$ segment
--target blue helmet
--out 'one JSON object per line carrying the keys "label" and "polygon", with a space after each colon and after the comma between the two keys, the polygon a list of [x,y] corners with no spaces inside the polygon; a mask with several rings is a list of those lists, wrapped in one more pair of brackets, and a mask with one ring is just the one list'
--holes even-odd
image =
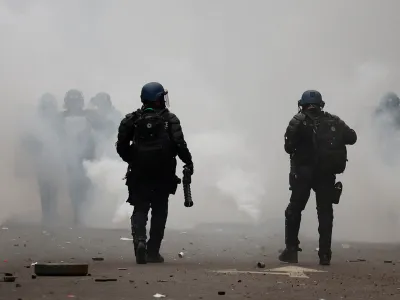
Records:
{"label": "blue helmet", "polygon": [[308,90],[303,93],[301,98],[298,102],[299,107],[300,106],[310,105],[316,105],[321,107],[322,108],[324,107],[325,103],[322,99],[322,97],[321,93],[315,90]]}
{"label": "blue helmet", "polygon": [[160,83],[156,82],[152,82],[145,84],[142,88],[140,97],[142,102],[155,102],[161,99],[163,99],[166,103],[167,101],[167,97],[168,91],[164,89],[164,88]]}

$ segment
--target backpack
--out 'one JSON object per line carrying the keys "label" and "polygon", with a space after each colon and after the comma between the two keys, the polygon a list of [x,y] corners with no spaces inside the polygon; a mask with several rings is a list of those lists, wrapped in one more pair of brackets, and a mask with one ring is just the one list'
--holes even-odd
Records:
{"label": "backpack", "polygon": [[320,170],[327,173],[334,174],[340,174],[345,171],[347,163],[347,149],[343,139],[343,134],[344,126],[339,123],[340,119],[327,114],[325,114],[320,118],[313,117],[306,113],[305,113],[313,122],[313,143],[316,155],[316,164]]}
{"label": "backpack", "polygon": [[135,128],[133,141],[134,147],[135,164],[142,173],[147,171],[151,172],[155,171],[156,172],[163,168],[174,156],[172,150],[173,149],[169,131],[169,122],[162,116],[166,110],[163,110],[158,112],[152,109],[146,109],[141,112],[139,118],[134,123]]}

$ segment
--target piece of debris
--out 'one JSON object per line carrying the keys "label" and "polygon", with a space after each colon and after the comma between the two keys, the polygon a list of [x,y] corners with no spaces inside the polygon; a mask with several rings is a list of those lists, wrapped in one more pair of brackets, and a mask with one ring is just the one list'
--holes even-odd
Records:
{"label": "piece of debris", "polygon": [[95,261],[104,261],[104,258],[102,257],[93,257],[92,260]]}
{"label": "piece of debris", "polygon": [[118,268],[118,270],[127,270],[127,268]]}
{"label": "piece of debris", "polygon": [[392,263],[394,261],[389,260],[385,260],[384,263]]}
{"label": "piece of debris", "polygon": [[218,295],[224,295],[227,293],[224,291],[218,291]]}
{"label": "piece of debris", "polygon": [[3,282],[15,282],[15,281],[17,277],[15,276],[7,276],[7,275],[3,277]]}
{"label": "piece of debris", "polygon": [[352,262],[350,263],[357,262],[366,262],[366,260],[364,259],[357,259],[355,260],[347,260],[347,262]]}
{"label": "piece of debris", "polygon": [[165,298],[166,296],[162,294],[156,293],[156,294],[152,296],[155,298]]}
{"label": "piece of debris", "polygon": [[30,269],[28,268],[31,268],[31,265],[27,265],[23,267]]}
{"label": "piece of debris", "polygon": [[34,265],[34,271],[36,275],[41,276],[87,276],[89,267],[88,264],[68,263],[38,263]]}
{"label": "piece of debris", "polygon": [[342,248],[345,249],[349,249],[350,247],[350,245],[348,244],[342,244]]}
{"label": "piece of debris", "polygon": [[120,240],[127,241],[133,241],[133,238],[131,238],[121,237]]}
{"label": "piece of debris", "polygon": [[258,262],[257,265],[258,268],[265,268],[265,263],[261,262]]}
{"label": "piece of debris", "polygon": [[38,277],[36,275],[32,274],[31,277],[32,279],[36,279]]}
{"label": "piece of debris", "polygon": [[184,253],[182,252],[181,252],[177,255],[181,258],[185,257],[184,256]]}
{"label": "piece of debris", "polygon": [[118,280],[115,278],[98,278],[94,280],[96,281],[94,282],[114,282]]}
{"label": "piece of debris", "polygon": [[16,289],[17,288],[21,287],[21,284],[17,283],[16,285]]}
{"label": "piece of debris", "polygon": [[2,227],[2,230],[8,230],[10,228],[6,227]]}
{"label": "piece of debris", "polygon": [[166,280],[158,280],[156,281],[161,283],[162,282],[169,282]]}

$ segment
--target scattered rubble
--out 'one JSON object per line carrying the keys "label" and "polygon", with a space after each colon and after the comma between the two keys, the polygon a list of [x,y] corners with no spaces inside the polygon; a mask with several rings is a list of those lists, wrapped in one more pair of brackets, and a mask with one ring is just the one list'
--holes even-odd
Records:
{"label": "scattered rubble", "polygon": [[257,265],[258,268],[260,268],[264,269],[265,267],[265,263],[261,262],[258,262]]}
{"label": "scattered rubble", "polygon": [[104,261],[104,258],[102,257],[93,257],[92,260],[95,261]]}
{"label": "scattered rubble", "polygon": [[88,264],[68,263],[36,263],[34,266],[34,271],[37,276],[87,276],[89,267]]}
{"label": "scattered rubble", "polygon": [[95,282],[114,282],[118,280],[115,278],[97,278],[96,277]]}
{"label": "scattered rubble", "polygon": [[224,295],[227,293],[224,291],[218,291],[218,295]]}
{"label": "scattered rubble", "polygon": [[167,296],[162,294],[156,293],[156,294],[152,296],[155,298],[164,298]]}

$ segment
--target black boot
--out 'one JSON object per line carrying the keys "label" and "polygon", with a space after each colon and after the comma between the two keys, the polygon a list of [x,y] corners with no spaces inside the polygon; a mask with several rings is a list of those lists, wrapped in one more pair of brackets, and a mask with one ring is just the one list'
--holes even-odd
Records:
{"label": "black boot", "polygon": [[283,251],[279,256],[279,260],[282,262],[289,263],[298,263],[298,252],[301,251],[302,251],[302,249],[297,247],[286,247]]}
{"label": "black boot", "polygon": [[136,263],[139,264],[145,264],[147,263],[146,254],[146,243],[143,241],[139,241],[137,244],[136,248],[135,246]]}
{"label": "black boot", "polygon": [[331,251],[325,251],[320,253],[318,253],[320,261],[319,262],[320,265],[329,266],[331,261],[332,253]]}
{"label": "black boot", "polygon": [[150,263],[164,263],[164,259],[161,255],[160,253],[156,253],[148,252],[147,255],[147,262]]}

